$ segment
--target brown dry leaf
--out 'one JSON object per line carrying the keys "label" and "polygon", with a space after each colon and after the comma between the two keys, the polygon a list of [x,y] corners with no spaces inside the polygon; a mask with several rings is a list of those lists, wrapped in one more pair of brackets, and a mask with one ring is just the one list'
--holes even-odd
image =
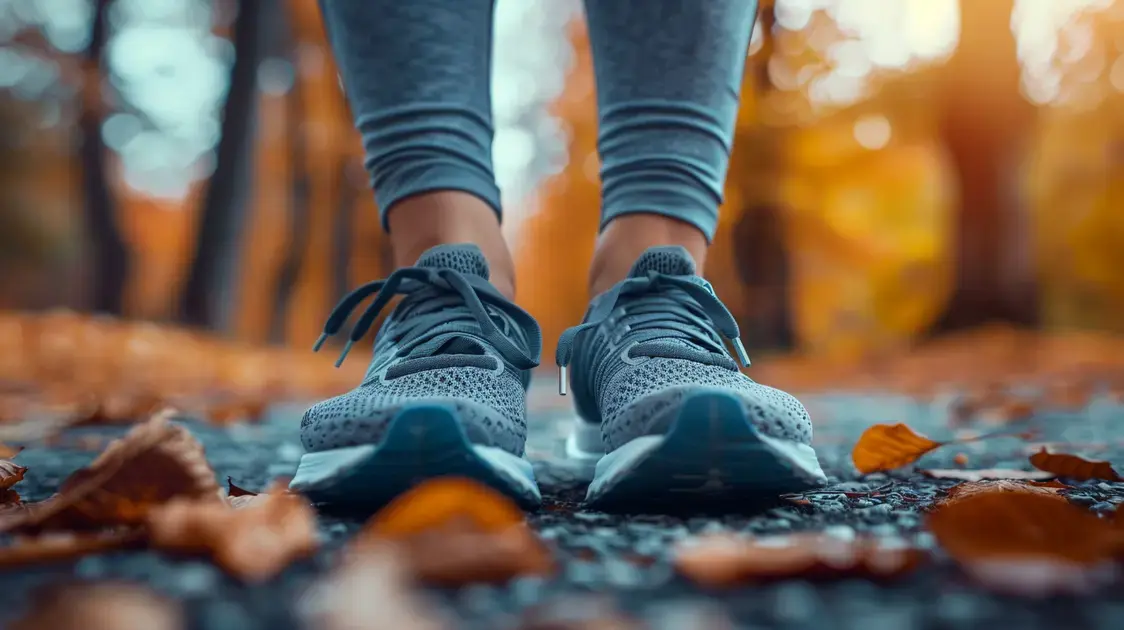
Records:
{"label": "brown dry leaf", "polygon": [[525,523],[522,511],[511,501],[490,488],[469,479],[442,478],[425,482],[397,498],[370,521],[353,543],[357,548],[388,543],[398,544],[416,577],[426,582],[451,585],[472,582],[504,582],[518,575],[543,575],[554,571],[554,562],[551,552]]}
{"label": "brown dry leaf", "polygon": [[1030,463],[1037,469],[1052,473],[1057,476],[1081,480],[1087,480],[1094,479],[1110,481],[1118,481],[1122,480],[1109,462],[1088,460],[1080,456],[1068,454],[1050,453],[1043,447],[1039,452],[1030,456]]}
{"label": "brown dry leaf", "polygon": [[902,544],[894,544],[884,539],[866,538],[847,540],[817,533],[799,533],[758,538],[748,538],[725,534],[704,536],[679,545],[676,550],[674,563],[679,573],[700,584],[713,587],[729,586],[744,583],[792,578],[809,579],[829,579],[849,577],[890,578],[905,574],[916,568],[925,558],[924,552]]}
{"label": "brown dry leaf", "polygon": [[244,496],[257,496],[259,493],[246,490],[234,484],[231,477],[227,476],[228,490],[227,492],[228,497],[232,498]]}
{"label": "brown dry leaf", "polygon": [[312,587],[301,599],[298,605],[299,611],[309,627],[325,630],[365,630],[381,628],[399,630],[445,630],[457,627],[450,615],[413,583],[410,573],[398,551],[392,546],[373,546],[362,550],[352,550],[343,557],[343,562],[326,577]]}
{"label": "brown dry leaf", "polygon": [[1005,479],[984,479],[977,481],[966,481],[950,488],[943,503],[950,503],[983,493],[1012,493],[1033,494],[1045,496],[1064,502],[1066,500],[1058,493],[1069,487],[1056,481],[1040,481]]}
{"label": "brown dry leaf", "polygon": [[222,494],[204,454],[203,446],[184,427],[170,423],[171,412],[164,412],[133,428],[122,438],[114,441],[87,467],[74,473],[64,481],[57,494],[29,510],[25,517],[0,523],[0,531],[18,528],[63,529],[142,524],[150,508],[177,497],[187,497],[220,502]]}
{"label": "brown dry leaf", "polygon": [[956,480],[974,482],[986,480],[1022,480],[1041,481],[1053,478],[1057,475],[1043,471],[1030,471],[1011,469],[984,469],[972,470],[950,469],[929,469],[920,471],[931,478]]}
{"label": "brown dry leaf", "polygon": [[162,399],[152,394],[137,392],[113,391],[98,398],[96,405],[78,424],[82,425],[121,424],[127,424],[137,422],[159,412],[167,406]]}
{"label": "brown dry leaf", "polygon": [[139,586],[114,583],[84,583],[50,588],[34,597],[31,610],[11,625],[10,630],[183,630],[186,626],[182,610],[178,604]]}
{"label": "brown dry leaf", "polygon": [[177,499],[152,509],[148,515],[148,527],[152,546],[157,548],[176,552],[208,555],[229,573],[249,582],[257,582],[274,576],[295,560],[311,555],[319,547],[315,514],[308,502],[298,495],[279,492],[248,497],[253,503],[236,510],[225,502]]}
{"label": "brown dry leaf", "polygon": [[32,537],[16,536],[10,545],[0,548],[0,567],[10,567],[41,563],[70,560],[90,554],[135,547],[143,542],[143,533],[136,529],[123,529],[114,531],[90,532],[51,532]]}
{"label": "brown dry leaf", "polygon": [[[528,609],[521,616],[519,630],[642,630],[645,625],[627,616],[607,597],[590,596],[578,597],[573,596],[552,599]],[[666,627],[686,630],[692,627],[681,619],[668,620]],[[710,624],[705,626],[694,626],[700,628],[705,627],[709,630],[725,630],[729,625]],[[675,602],[676,609],[690,607],[685,602]]]}
{"label": "brown dry leaf", "polygon": [[891,425],[879,424],[870,427],[863,433],[854,447],[852,457],[856,469],[864,474],[895,469],[913,463],[925,454],[943,445],[918,434],[904,424]]}
{"label": "brown dry leaf", "polygon": [[928,517],[928,527],[945,550],[968,574],[990,588],[1021,594],[1034,595],[1085,590],[1099,583],[1109,573],[1111,560],[1121,551],[1124,534],[1109,523],[1055,496],[1040,492],[982,492],[943,504]]}
{"label": "brown dry leaf", "polygon": [[8,491],[17,483],[23,480],[27,468],[14,463],[6,459],[0,459],[0,491]]}

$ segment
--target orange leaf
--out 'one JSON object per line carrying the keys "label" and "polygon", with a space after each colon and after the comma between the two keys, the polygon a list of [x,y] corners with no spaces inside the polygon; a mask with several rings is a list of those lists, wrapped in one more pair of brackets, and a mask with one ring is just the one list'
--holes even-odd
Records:
{"label": "orange leaf", "polygon": [[945,550],[968,574],[991,588],[1010,592],[1039,594],[1082,589],[1098,581],[1103,571],[1122,547],[1124,534],[1107,522],[1050,494],[1022,492],[982,492],[945,503],[928,516],[928,527]]}
{"label": "orange leaf", "polygon": [[46,628],[53,630],[119,630],[129,628],[151,630],[183,630],[186,626],[181,608],[177,603],[139,586],[113,583],[86,583],[78,585],[69,585],[52,587],[33,600],[30,610],[22,617],[12,623],[9,630],[38,630]]}
{"label": "orange leaf", "polygon": [[208,555],[229,573],[249,582],[257,582],[274,576],[295,560],[310,555],[318,546],[315,512],[300,495],[286,493],[266,494],[251,496],[254,502],[238,510],[224,502],[180,498],[154,508],[149,512],[147,522],[152,544],[156,548],[183,553]]}
{"label": "orange leaf", "polygon": [[913,570],[926,557],[922,551],[899,545],[888,546],[884,539],[864,538],[848,540],[817,533],[802,533],[791,535],[777,535],[756,539],[723,534],[706,536],[688,541],[677,546],[674,562],[678,571],[695,582],[712,587],[728,586],[742,583],[793,578],[806,579],[834,579],[848,577],[885,578],[900,576]]}
{"label": "orange leaf", "polygon": [[857,470],[864,474],[894,469],[913,463],[925,454],[941,446],[942,442],[936,442],[918,434],[904,424],[892,425],[879,424],[870,427],[861,435],[852,452],[852,459]]}
{"label": "orange leaf", "polygon": [[524,521],[524,514],[512,501],[488,487],[471,480],[455,478],[441,478],[425,482],[399,497],[373,518],[355,540],[353,546],[359,550],[391,543],[400,548],[409,567],[418,578],[431,583],[451,585],[472,582],[504,582],[518,575],[550,573],[554,567],[552,554]]}
{"label": "orange leaf", "polygon": [[1059,492],[1069,487],[1055,481],[1043,482],[1003,479],[983,479],[978,481],[967,481],[956,485],[949,489],[945,503],[958,501],[968,497],[984,493],[1017,493],[1047,496],[1056,500],[1065,501],[1064,497],[1060,496]]}
{"label": "orange leaf", "polygon": [[429,480],[402,494],[381,510],[367,526],[367,533],[378,537],[392,539],[417,533],[455,519],[467,519],[483,531],[500,531],[524,522],[524,513],[510,500],[488,487],[469,479],[449,477]]}
{"label": "orange leaf", "polygon": [[1081,480],[1097,479],[1111,481],[1122,481],[1120,477],[1109,462],[1088,460],[1077,455],[1050,453],[1043,447],[1039,452],[1030,457],[1030,463],[1037,469],[1052,473],[1057,476]]}

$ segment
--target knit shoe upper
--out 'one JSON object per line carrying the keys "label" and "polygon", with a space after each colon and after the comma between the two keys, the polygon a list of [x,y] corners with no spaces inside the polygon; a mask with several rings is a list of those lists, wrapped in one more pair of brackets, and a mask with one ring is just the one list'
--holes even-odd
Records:
{"label": "knit shoe upper", "polygon": [[587,422],[600,423],[604,450],[609,453],[639,436],[664,434],[684,398],[695,392],[720,390],[735,394],[760,433],[809,445],[813,432],[806,410],[795,398],[785,392],[756,383],[742,373],[723,341],[723,336],[735,344],[744,365],[749,363],[738,338],[738,327],[727,308],[718,300],[708,282],[697,275],[693,260],[683,247],[657,247],[647,250],[635,263],[628,278],[593,300],[582,324],[566,331],[559,342],[557,360],[560,367],[572,366],[570,382],[578,412]]}
{"label": "knit shoe upper", "polygon": [[515,455],[523,455],[526,432],[525,397],[531,369],[537,365],[541,349],[541,331],[533,318],[502,295],[490,283],[487,261],[475,245],[446,245],[433,248],[422,255],[415,266],[396,270],[386,280],[369,283],[347,295],[331,313],[317,347],[342,328],[352,310],[372,294],[375,298],[354,325],[343,354],[370,329],[380,310],[397,294],[405,297],[386,319],[375,340],[374,357],[362,383],[354,391],[318,403],[307,411],[300,429],[305,449],[317,451],[379,442],[393,416],[407,404],[434,402],[451,405],[473,444],[499,447]]}

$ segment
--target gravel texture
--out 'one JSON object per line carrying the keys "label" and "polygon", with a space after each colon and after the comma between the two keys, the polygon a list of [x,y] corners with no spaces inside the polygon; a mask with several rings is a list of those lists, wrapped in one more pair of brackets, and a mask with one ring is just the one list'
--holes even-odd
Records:
{"label": "gravel texture", "polygon": [[[808,494],[806,506],[783,502],[767,506],[731,505],[725,514],[617,515],[583,511],[579,505],[590,473],[557,458],[569,418],[564,401],[550,396],[549,385],[537,390],[532,399],[531,452],[548,502],[530,521],[556,549],[562,567],[555,579],[520,579],[504,587],[476,586],[434,593],[452,607],[467,628],[566,627],[556,620],[576,610],[593,611],[610,604],[655,628],[757,628],[895,630],[942,628],[1124,628],[1124,599],[1107,591],[1093,597],[1034,600],[991,595],[968,582],[941,556],[911,577],[883,584],[854,580],[815,584],[798,580],[718,592],[698,589],[672,573],[667,555],[671,543],[695,533],[725,531],[769,533],[828,529],[909,538],[922,545],[934,544],[922,528],[922,511],[957,481],[930,479],[918,473],[857,476],[849,465],[849,450],[863,429],[876,422],[904,422],[935,439],[953,438],[943,406],[892,396],[823,395],[804,398],[816,423],[816,445],[832,483],[821,493]],[[92,556],[76,561],[0,572],[0,623],[20,613],[35,588],[61,581],[119,579],[139,582],[184,602],[193,628],[260,630],[299,627],[295,610],[307,586],[330,566],[332,551],[360,526],[360,520],[321,515],[325,549],[316,558],[296,564],[275,580],[261,586],[243,586],[204,561],[175,559],[149,552],[124,552]],[[224,428],[191,424],[221,481],[230,476],[241,487],[260,491],[275,477],[293,474],[301,452],[297,429],[301,410],[278,407],[262,424]],[[1040,429],[1042,442],[1076,444],[1067,448],[1112,461],[1124,461],[1124,406],[1097,399],[1081,412],[1044,411],[1015,426]],[[92,460],[94,452],[64,447],[88,434],[118,435],[119,428],[72,429],[61,447],[27,449],[17,459],[30,470],[19,489],[26,501],[40,500],[50,495],[70,472]],[[943,448],[921,460],[922,468],[956,468],[953,458],[961,452],[969,458],[967,468],[1026,468],[1027,455],[1039,446],[1011,437]],[[1124,498],[1124,483],[1084,482],[1067,491],[1070,500],[1099,512],[1112,512]],[[879,487],[880,497],[852,496]]]}

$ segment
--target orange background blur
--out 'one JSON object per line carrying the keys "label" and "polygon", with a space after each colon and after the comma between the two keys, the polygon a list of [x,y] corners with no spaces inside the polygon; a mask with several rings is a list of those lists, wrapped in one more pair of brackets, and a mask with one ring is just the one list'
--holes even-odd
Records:
{"label": "orange background blur", "polygon": [[[1023,325],[1124,331],[1124,0],[778,0],[763,6],[751,47],[721,223],[707,276],[741,322],[752,354],[794,351],[826,358],[853,359],[896,350],[928,335],[1001,320]],[[10,4],[0,19],[0,310],[64,307],[201,326],[247,342],[311,345],[334,302],[348,289],[388,273],[388,251],[362,165],[362,156],[313,1],[287,0],[284,12],[243,10],[232,0],[72,0],[49,12],[32,2]],[[540,319],[551,357],[553,341],[586,308],[585,274],[597,229],[596,126],[590,60],[576,2],[501,2],[497,11],[495,88],[497,173],[507,208],[505,228],[519,260],[519,302]],[[91,29],[98,15],[104,15],[104,33]]]}

